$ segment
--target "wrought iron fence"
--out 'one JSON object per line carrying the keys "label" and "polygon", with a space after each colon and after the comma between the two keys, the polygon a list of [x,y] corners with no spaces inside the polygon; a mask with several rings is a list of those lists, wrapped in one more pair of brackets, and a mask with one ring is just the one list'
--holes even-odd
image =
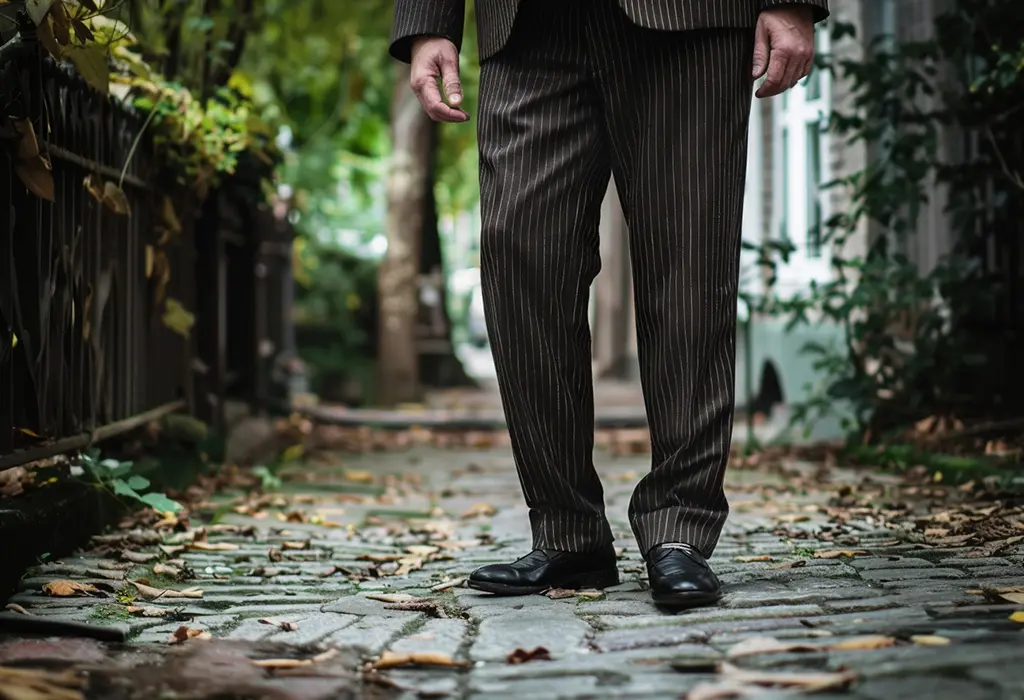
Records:
{"label": "wrought iron fence", "polygon": [[[0,469],[79,447],[180,409],[194,411],[223,429],[224,399],[233,395],[255,403],[268,393],[273,360],[291,349],[287,314],[277,310],[278,321],[268,325],[267,305],[290,286],[290,265],[273,267],[271,275],[262,259],[263,237],[290,243],[290,230],[266,211],[229,195],[245,188],[230,182],[201,205],[182,193],[170,200],[178,223],[169,227],[158,177],[160,167],[139,115],[118,101],[93,91],[70,70],[45,57],[34,40],[14,40],[0,48],[0,121],[17,126],[15,137],[31,123],[40,151],[52,166],[52,202],[25,184],[33,177],[14,138],[0,152],[0,373]],[[112,207],[101,202],[105,182],[118,184],[125,200]],[[195,326],[171,322],[176,313],[179,319],[194,313]]]}

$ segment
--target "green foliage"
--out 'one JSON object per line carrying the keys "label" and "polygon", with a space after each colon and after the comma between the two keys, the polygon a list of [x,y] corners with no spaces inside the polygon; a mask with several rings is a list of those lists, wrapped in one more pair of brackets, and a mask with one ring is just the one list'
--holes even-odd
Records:
{"label": "green foliage", "polygon": [[[851,85],[853,110],[832,115],[830,129],[846,143],[866,142],[876,155],[867,169],[827,185],[849,194],[851,206],[823,223],[823,239],[831,243],[833,279],[787,299],[772,294],[756,302],[760,311],[787,316],[792,325],[830,321],[845,329],[846,345],[839,348],[810,344],[804,350],[827,379],[825,392],[796,407],[794,421],[809,423],[836,409],[838,401],[852,408],[851,433],[864,440],[876,439],[930,415],[981,419],[1020,410],[1020,397],[1008,377],[1021,374],[1010,348],[1020,348],[1020,330],[1011,319],[1014,290],[1007,286],[1009,260],[991,261],[988,246],[1017,235],[1024,208],[1024,146],[1018,136],[1020,111],[1024,106],[1024,43],[1021,39],[1022,22],[1015,0],[959,0],[951,12],[938,20],[935,40],[891,46],[884,38],[873,43],[865,60],[825,58],[821,66]],[[952,253],[924,271],[910,256],[916,236],[929,234],[920,213],[946,187],[949,194],[946,206],[955,237]],[[771,267],[787,257],[786,245],[773,241],[761,249],[763,262]],[[867,230],[869,241],[864,255],[852,254],[850,244]],[[951,136],[967,147],[953,158],[944,144]],[[850,26],[833,26],[834,41],[854,33]]]}
{"label": "green foliage", "polygon": [[95,483],[109,490],[115,495],[161,512],[176,512],[181,510],[182,506],[162,493],[153,491],[145,492],[150,486],[150,480],[140,475],[132,473],[134,466],[133,462],[110,459],[101,459],[99,450],[93,449],[81,454],[79,462],[84,471]]}

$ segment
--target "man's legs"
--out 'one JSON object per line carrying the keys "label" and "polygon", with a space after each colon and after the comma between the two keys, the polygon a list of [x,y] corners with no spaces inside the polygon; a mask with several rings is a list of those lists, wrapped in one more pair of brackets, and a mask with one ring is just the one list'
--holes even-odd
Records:
{"label": "man's legs", "polygon": [[485,310],[503,403],[523,491],[529,508],[535,548],[583,553],[607,547],[613,539],[604,513],[603,490],[593,466],[593,400],[588,302],[590,285],[599,270],[598,219],[610,168],[600,96],[593,84],[583,32],[586,7],[577,3],[524,2],[508,47],[481,67],[479,126],[482,225],[481,270]]}
{"label": "man's legs", "polygon": [[714,550],[729,510],[722,485],[730,448],[733,413],[737,287],[749,111],[751,102],[753,31],[735,29],[686,32],[657,32],[632,25],[613,0],[595,0],[589,28],[600,75],[613,153],[614,171],[629,228],[636,300],[639,360],[653,447],[653,469],[636,487],[630,506],[630,520],[643,554],[662,543],[686,543],[706,557]]}

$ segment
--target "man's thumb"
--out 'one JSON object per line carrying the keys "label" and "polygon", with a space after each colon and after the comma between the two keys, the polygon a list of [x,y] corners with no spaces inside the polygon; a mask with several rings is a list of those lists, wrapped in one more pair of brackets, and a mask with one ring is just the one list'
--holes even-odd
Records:
{"label": "man's thumb", "polygon": [[755,36],[755,42],[753,58],[753,79],[759,79],[766,73],[768,65],[770,48],[768,32],[763,21],[758,21]]}
{"label": "man's thumb", "polygon": [[446,98],[452,106],[457,106],[461,103],[463,95],[459,75],[458,62],[457,58],[449,58],[442,59],[441,66],[442,83]]}

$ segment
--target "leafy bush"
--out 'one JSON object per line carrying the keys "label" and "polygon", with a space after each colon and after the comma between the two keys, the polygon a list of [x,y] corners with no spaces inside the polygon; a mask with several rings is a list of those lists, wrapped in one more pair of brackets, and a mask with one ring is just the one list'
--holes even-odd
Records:
{"label": "leafy bush", "polygon": [[[822,224],[822,239],[832,244],[834,279],[788,299],[770,293],[755,304],[760,311],[789,317],[791,326],[829,320],[846,329],[846,345],[839,348],[810,344],[804,349],[827,379],[826,390],[795,408],[794,421],[808,423],[836,410],[841,401],[853,410],[846,424],[852,436],[871,442],[928,416],[954,416],[966,420],[1021,414],[1021,363],[1024,311],[1021,307],[1021,227],[1024,220],[1024,141],[1019,136],[1019,117],[1024,104],[1024,23],[1016,0],[959,0],[951,11],[937,20],[935,40],[890,46],[884,37],[873,43],[863,61],[824,57],[820,65],[851,85],[853,111],[832,115],[830,129],[846,142],[867,142],[878,154],[865,170],[828,184],[850,194],[851,205]],[[952,250],[930,270],[923,270],[909,255],[915,237],[932,233],[922,228],[921,213],[930,200],[949,192],[945,205],[954,236]],[[786,245],[772,240],[761,247],[762,262],[771,267],[786,256]],[[850,255],[848,243],[865,230],[870,231],[866,255]],[[833,26],[834,42],[854,34],[851,26]],[[963,152],[950,156],[949,143],[960,144]]]}

